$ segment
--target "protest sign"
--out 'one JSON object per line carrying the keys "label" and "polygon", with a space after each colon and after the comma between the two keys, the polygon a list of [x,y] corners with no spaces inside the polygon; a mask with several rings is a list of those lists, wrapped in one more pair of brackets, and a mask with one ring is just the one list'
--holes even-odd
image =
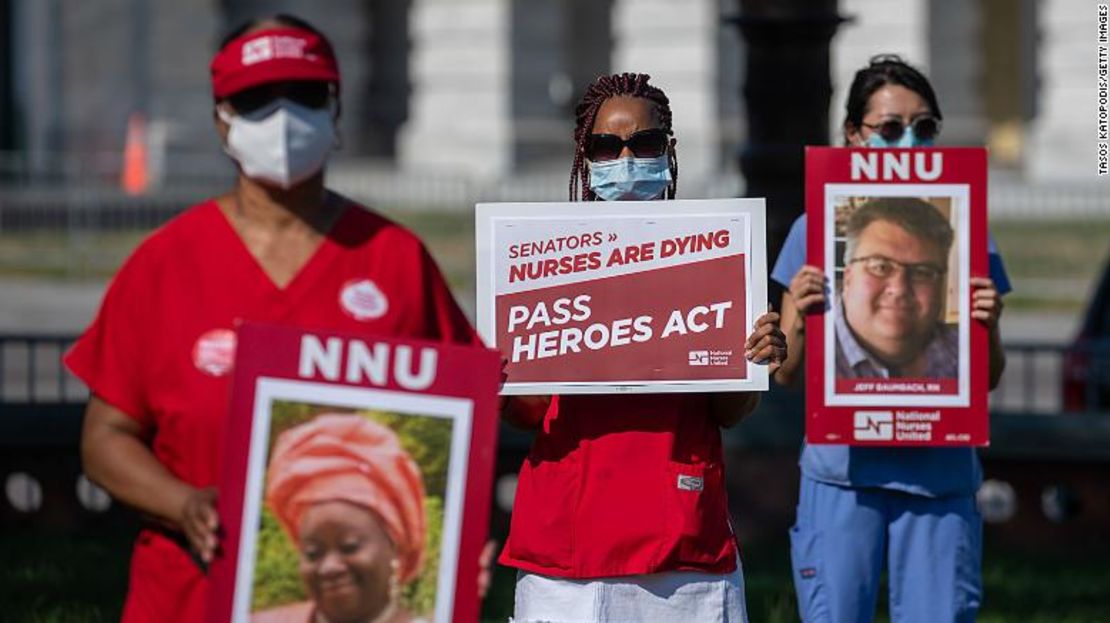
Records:
{"label": "protest sign", "polygon": [[986,155],[984,149],[852,149],[807,147],[807,262],[822,268],[828,280],[829,303],[825,313],[812,314],[806,321],[807,442],[864,445],[984,445],[988,443],[987,392],[987,330],[970,318],[971,276],[988,276],[986,213]]}
{"label": "protest sign", "polygon": [[764,200],[760,199],[482,204],[477,205],[478,327],[484,338],[508,360],[503,394],[526,394],[761,390],[767,387],[766,365],[752,364],[745,359],[744,344],[756,318],[766,311]]}
{"label": "protest sign", "polygon": [[477,621],[479,606],[477,591],[478,557],[485,540],[496,439],[496,392],[500,362],[493,351],[459,345],[321,332],[247,323],[240,328],[218,509],[225,531],[221,556],[212,564],[208,620],[244,622],[255,620],[371,620],[394,612],[437,623]]}

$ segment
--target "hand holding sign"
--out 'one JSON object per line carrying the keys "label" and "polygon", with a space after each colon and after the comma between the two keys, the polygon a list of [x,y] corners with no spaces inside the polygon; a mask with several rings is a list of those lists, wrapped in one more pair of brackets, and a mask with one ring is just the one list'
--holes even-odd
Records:
{"label": "hand holding sign", "polygon": [[799,317],[804,319],[805,314],[824,310],[827,299],[827,279],[824,272],[819,268],[808,264],[803,266],[793,278],[790,285],[790,295],[799,313]]}
{"label": "hand holding sign", "polygon": [[769,374],[774,374],[786,358],[787,353],[785,336],[779,326],[779,314],[774,312],[767,312],[757,320],[753,331],[745,342],[745,355],[748,360],[760,364],[767,364]]}
{"label": "hand holding sign", "polygon": [[986,277],[974,277],[970,279],[970,284],[973,289],[972,298],[972,307],[971,316],[985,325],[988,329],[993,330],[997,328],[1003,305],[1001,297],[993,281]]}
{"label": "hand holding sign", "polygon": [[217,551],[217,531],[219,527],[219,521],[215,506],[217,497],[217,493],[214,487],[199,489],[191,489],[184,502],[181,513],[180,525],[192,549],[203,563],[207,564],[211,562]]}

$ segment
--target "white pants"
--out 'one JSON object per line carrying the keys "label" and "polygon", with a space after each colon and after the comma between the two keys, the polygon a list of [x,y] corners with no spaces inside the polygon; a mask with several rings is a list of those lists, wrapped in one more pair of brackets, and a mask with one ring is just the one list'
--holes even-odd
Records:
{"label": "white pants", "polygon": [[722,575],[694,572],[665,572],[655,574],[586,580],[557,578],[518,571],[515,598],[514,619],[515,623],[737,623],[748,623],[742,568],[738,560],[737,570],[730,574]]}

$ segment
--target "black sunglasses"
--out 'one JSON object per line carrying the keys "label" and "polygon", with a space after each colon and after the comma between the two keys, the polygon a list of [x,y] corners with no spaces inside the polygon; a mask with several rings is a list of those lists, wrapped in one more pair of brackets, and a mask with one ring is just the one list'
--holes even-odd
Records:
{"label": "black sunglasses", "polygon": [[627,140],[612,134],[589,134],[586,146],[586,156],[590,161],[597,162],[618,159],[626,145],[636,158],[653,158],[661,156],[666,152],[668,141],[668,136],[665,130],[658,128],[636,131]]}
{"label": "black sunglasses", "polygon": [[313,109],[322,108],[327,105],[331,93],[327,82],[316,81],[289,81],[262,85],[244,90],[228,97],[228,102],[240,116],[250,114],[265,107],[278,98],[284,98]]}
{"label": "black sunglasses", "polygon": [[[913,119],[909,125],[918,139],[925,140],[932,140],[940,133],[940,120],[930,115],[923,115]],[[901,139],[907,126],[899,119],[890,119],[877,124],[869,124],[863,123],[862,125],[878,132],[885,142],[895,142]]]}

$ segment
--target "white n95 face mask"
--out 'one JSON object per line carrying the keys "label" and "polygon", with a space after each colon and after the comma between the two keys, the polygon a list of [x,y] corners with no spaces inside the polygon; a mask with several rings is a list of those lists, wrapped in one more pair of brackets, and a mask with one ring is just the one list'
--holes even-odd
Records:
{"label": "white n95 face mask", "polygon": [[284,98],[279,98],[262,108],[245,115],[233,115],[217,108],[217,115],[229,125],[225,150],[239,165],[244,175],[253,179],[288,189],[315,174],[321,170],[336,139],[336,135],[330,107],[310,108]]}

